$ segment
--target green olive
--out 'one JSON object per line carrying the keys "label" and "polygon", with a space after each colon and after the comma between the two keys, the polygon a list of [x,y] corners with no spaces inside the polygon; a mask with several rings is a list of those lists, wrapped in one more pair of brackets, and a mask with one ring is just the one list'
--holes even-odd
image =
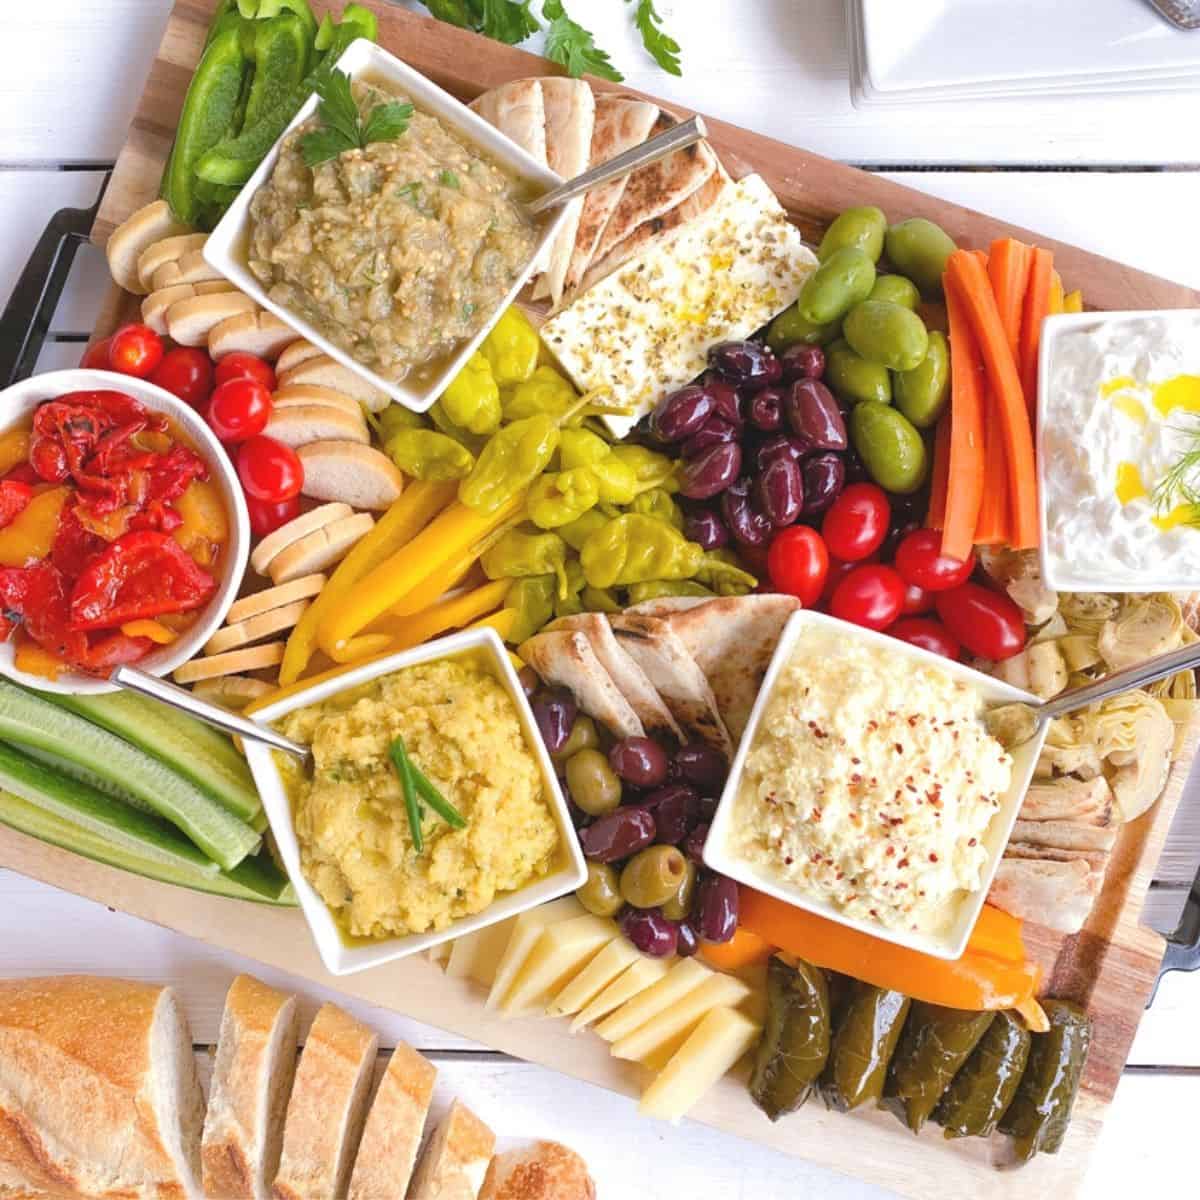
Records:
{"label": "green olive", "polygon": [[942,278],[948,257],[957,247],[951,238],[938,225],[924,218],[911,218],[892,226],[887,232],[885,242],[888,259],[897,272],[907,277],[925,293],[938,295],[942,293]]}
{"label": "green olive", "polygon": [[894,396],[896,408],[918,429],[932,428],[945,410],[949,395],[950,368],[948,343],[944,334],[936,330],[929,333],[928,349],[924,360],[914,369],[896,374],[894,382]]}
{"label": "green olive", "polygon": [[848,246],[861,250],[875,263],[882,253],[888,220],[882,210],[871,205],[846,209],[831,223],[821,240],[817,254],[819,260],[823,262],[839,249]]}
{"label": "green olive", "polygon": [[676,895],[687,872],[688,862],[676,847],[667,845],[655,845],[640,851],[627,862],[620,875],[620,894],[627,903],[639,908],[651,908],[664,905]]}
{"label": "green olive", "polygon": [[568,788],[572,799],[576,805],[591,816],[600,816],[613,811],[621,804],[622,786],[620,780],[610,765],[606,756],[596,748],[584,748],[567,760],[565,769]]}
{"label": "green olive", "polygon": [[567,761],[581,750],[599,748],[599,736],[595,724],[591,718],[580,714],[576,718],[568,738],[559,751],[551,756],[557,761]]}
{"label": "green olive", "polygon": [[677,890],[662,906],[663,915],[671,920],[680,921],[686,919],[691,911],[697,880],[697,868],[691,861],[685,859],[685,871]]}
{"label": "green olive", "polygon": [[872,478],[886,491],[901,494],[910,494],[918,490],[924,482],[927,474],[927,458],[924,443],[919,433],[905,417],[890,406],[869,400],[854,407],[850,415],[850,433],[853,444]]}
{"label": "green olive", "polygon": [[879,364],[869,362],[856,353],[843,338],[826,348],[826,363],[824,381],[842,400],[851,402],[874,401],[884,404],[890,403],[892,395],[891,379],[887,368]]}
{"label": "green olive", "polygon": [[814,270],[804,283],[797,301],[798,311],[804,319],[815,324],[826,324],[839,320],[856,304],[867,298],[874,284],[876,273],[874,263],[866,253],[854,246],[845,246],[836,250]]}
{"label": "green olive", "polygon": [[920,302],[920,292],[914,283],[903,276],[894,274],[880,274],[877,278],[868,299],[890,302],[915,311]]}
{"label": "green olive", "polygon": [[619,887],[617,872],[610,865],[589,861],[587,865],[588,873],[587,880],[576,890],[576,897],[585,909],[596,916],[605,917],[615,916],[623,906],[624,902]]}
{"label": "green olive", "polygon": [[853,350],[868,361],[879,363],[893,371],[906,371],[914,369],[924,360],[928,346],[928,333],[920,317],[907,308],[886,301],[866,300],[853,308],[846,316],[843,326],[844,337]]}
{"label": "green olive", "polygon": [[835,321],[827,324],[813,324],[800,315],[797,305],[793,304],[773,320],[768,330],[767,341],[771,348],[779,353],[796,343],[824,345],[836,338],[840,331],[840,322]]}

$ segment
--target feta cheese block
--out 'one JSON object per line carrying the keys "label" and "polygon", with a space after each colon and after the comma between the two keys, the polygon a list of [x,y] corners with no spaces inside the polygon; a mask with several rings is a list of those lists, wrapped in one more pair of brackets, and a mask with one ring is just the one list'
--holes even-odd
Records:
{"label": "feta cheese block", "polygon": [[753,174],[726,189],[722,198],[703,214],[596,284],[542,327],[542,338],[581,391],[608,389],[610,401],[631,407],[633,415],[604,418],[612,431],[620,438],[665,394],[688,383],[705,369],[707,348],[721,341],[748,337],[794,301],[817,260],[764,180]]}

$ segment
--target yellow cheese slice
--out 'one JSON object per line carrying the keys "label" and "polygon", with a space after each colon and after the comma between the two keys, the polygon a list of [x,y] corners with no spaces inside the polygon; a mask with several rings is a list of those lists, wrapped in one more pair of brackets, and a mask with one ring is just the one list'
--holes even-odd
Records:
{"label": "yellow cheese slice", "polygon": [[514,922],[508,943],[498,965],[486,1003],[488,1009],[497,1009],[506,997],[524,963],[544,931],[557,922],[584,915],[585,910],[573,896],[567,896],[520,914]]}
{"label": "yellow cheese slice", "polygon": [[446,964],[446,974],[452,977],[469,979],[489,988],[494,980],[499,964],[510,939],[517,918],[512,918],[456,939],[450,945],[449,954]]}
{"label": "yellow cheese slice", "polygon": [[608,1041],[615,1042],[629,1035],[658,1014],[679,1003],[693,990],[711,977],[712,971],[694,959],[687,958],[678,960],[664,978],[627,1002],[597,1025],[595,1032]]}
{"label": "yellow cheese slice", "polygon": [[750,995],[750,989],[744,982],[730,975],[714,974],[691,991],[679,1002],[660,1012],[633,1032],[612,1044],[613,1057],[645,1063],[668,1047],[673,1052],[712,1009],[719,1007],[735,1007]]}
{"label": "yellow cheese slice", "polygon": [[640,955],[636,961],[593,999],[574,1017],[570,1029],[573,1034],[611,1013],[622,1005],[666,976],[670,968],[670,960],[648,958]]}
{"label": "yellow cheese slice", "polygon": [[544,931],[522,965],[500,1007],[502,1012],[512,1015],[540,1005],[580,971],[618,932],[614,921],[589,914],[551,925]]}
{"label": "yellow cheese slice", "polygon": [[577,974],[562,988],[546,1006],[546,1016],[559,1016],[575,1014],[594,999],[641,956],[625,937],[619,933]]}

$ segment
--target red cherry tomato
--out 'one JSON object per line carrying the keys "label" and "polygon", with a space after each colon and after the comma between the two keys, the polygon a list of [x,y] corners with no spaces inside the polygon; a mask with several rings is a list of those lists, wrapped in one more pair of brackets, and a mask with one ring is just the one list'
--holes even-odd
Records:
{"label": "red cherry tomato", "polygon": [[269,391],[274,391],[276,386],[276,375],[271,365],[263,359],[247,352],[234,352],[221,359],[216,366],[215,381],[218,386],[236,379],[250,378],[263,385]]}
{"label": "red cherry tomato", "polygon": [[301,461],[292,449],[277,440],[260,434],[250,438],[241,444],[237,456],[237,468],[239,477],[247,496],[253,499],[278,503],[296,496],[303,486],[304,473]]}
{"label": "red cherry tomato", "polygon": [[907,584],[901,612],[906,616],[914,616],[929,612],[933,610],[936,597],[934,593],[912,584]]}
{"label": "red cherry tomato", "polygon": [[968,580],[975,566],[975,557],[973,553],[964,561],[941,554],[941,532],[931,529],[918,529],[909,533],[899,542],[893,563],[907,583],[932,592],[945,591],[959,586]]}
{"label": "red cherry tomato", "polygon": [[1009,597],[968,581],[957,588],[938,594],[936,598],[937,613],[948,630],[971,654],[993,661],[1005,660],[1020,652],[1026,644],[1026,632],[1021,610]]}
{"label": "red cherry tomato", "polygon": [[112,338],[111,336],[88,346],[83,355],[80,362],[80,367],[90,369],[113,370],[109,355]]}
{"label": "red cherry tomato", "polygon": [[773,539],[768,552],[768,570],[771,581],[777,591],[796,596],[805,607],[812,607],[821,596],[829,567],[829,555],[823,539],[815,530],[804,526],[794,526],[783,530]]}
{"label": "red cherry tomato", "polygon": [[921,617],[910,617],[898,621],[887,630],[890,635],[910,644],[954,660],[960,657],[961,649],[960,644],[939,621]]}
{"label": "red cherry tomato", "polygon": [[220,440],[226,443],[241,442],[262,432],[269,420],[272,408],[271,392],[263,384],[249,377],[240,377],[219,384],[213,392],[206,411],[206,419]]}
{"label": "red cherry tomato", "polygon": [[212,390],[213,366],[206,352],[195,348],[180,347],[169,350],[151,376],[149,381],[166,390],[194,408],[200,409],[207,401]]}
{"label": "red cherry tomato", "polygon": [[884,630],[895,622],[901,611],[904,593],[904,584],[898,573],[891,567],[875,564],[857,565],[844,576],[833,591],[830,603],[830,613],[836,617],[875,630]]}
{"label": "red cherry tomato", "polygon": [[[834,591],[843,578],[852,570],[864,563],[845,562],[831,557],[819,607],[827,612]],[[879,555],[875,554],[867,558],[866,563],[875,563],[879,561]]]}
{"label": "red cherry tomato", "polygon": [[109,348],[109,358],[112,369],[120,373],[141,378],[148,378],[160,364],[164,356],[163,342],[159,335],[147,325],[134,323],[121,327],[112,336]]}
{"label": "red cherry tomato", "polygon": [[887,535],[890,517],[890,505],[884,491],[873,483],[856,483],[845,488],[825,514],[821,530],[830,555],[843,561],[861,561],[867,558],[881,546]]}
{"label": "red cherry tomato", "polygon": [[251,530],[255,537],[262,538],[285,524],[300,514],[300,498],[298,494],[288,499],[277,502],[262,501],[248,498],[247,505]]}

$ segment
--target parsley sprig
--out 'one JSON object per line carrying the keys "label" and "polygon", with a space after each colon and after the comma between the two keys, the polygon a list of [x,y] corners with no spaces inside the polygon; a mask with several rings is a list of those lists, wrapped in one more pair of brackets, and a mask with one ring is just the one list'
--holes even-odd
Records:
{"label": "parsley sprig", "polygon": [[670,74],[677,76],[682,75],[679,54],[682,47],[662,29],[662,19],[655,9],[653,0],[637,0],[637,8],[635,14],[635,24],[641,35],[644,47],[662,69]]}
{"label": "parsley sprig", "polygon": [[312,167],[335,158],[347,150],[365,148],[368,144],[395,140],[406,131],[414,111],[412,103],[391,102],[375,105],[363,122],[354,98],[349,77],[341,70],[334,70],[321,79],[316,89],[321,100],[317,112],[324,125],[301,138],[300,149],[306,165]]}

